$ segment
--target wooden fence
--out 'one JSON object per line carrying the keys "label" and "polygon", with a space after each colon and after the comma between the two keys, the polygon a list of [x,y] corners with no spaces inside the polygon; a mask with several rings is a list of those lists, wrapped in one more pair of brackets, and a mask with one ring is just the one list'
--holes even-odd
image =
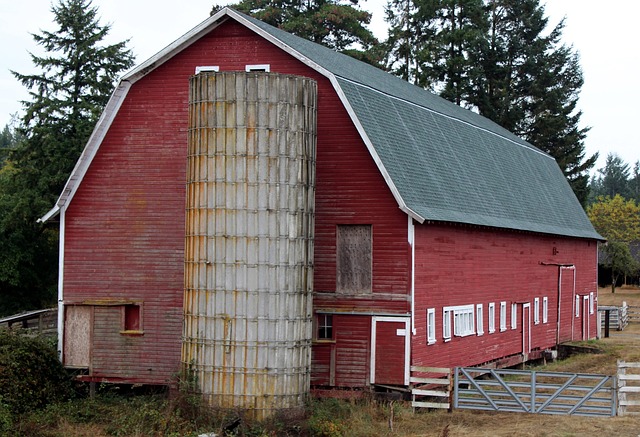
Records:
{"label": "wooden fence", "polygon": [[630,304],[627,308],[628,322],[633,323],[639,323],[640,321],[640,306],[631,306]]}
{"label": "wooden fence", "polygon": [[630,362],[618,361],[617,366],[618,409],[618,416],[629,415],[640,415],[640,363],[636,362]]}
{"label": "wooden fence", "polygon": [[601,326],[604,330],[606,326],[606,314],[609,313],[609,329],[621,331],[629,324],[629,307],[624,301],[622,306],[598,306],[598,311],[600,314]]}
{"label": "wooden fence", "polygon": [[447,368],[425,367],[411,366],[411,374],[410,378],[412,401],[412,407],[417,408],[451,409],[451,402],[450,402],[452,383],[451,369]]}

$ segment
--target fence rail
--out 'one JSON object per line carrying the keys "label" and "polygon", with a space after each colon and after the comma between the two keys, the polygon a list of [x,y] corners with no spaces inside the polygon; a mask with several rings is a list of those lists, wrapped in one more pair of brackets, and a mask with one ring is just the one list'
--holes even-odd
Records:
{"label": "fence rail", "polygon": [[[609,313],[609,329],[621,331],[625,329],[629,322],[629,307],[624,301],[622,306],[598,306],[598,311],[601,315],[601,326],[604,330],[606,326],[606,314]],[[638,313],[638,321],[640,321],[640,313]],[[640,311],[640,307],[637,307]]]}
{"label": "fence rail", "polygon": [[615,376],[572,373],[542,372],[506,369],[461,368],[455,368],[453,398],[454,408],[512,412],[521,412],[563,415],[614,416],[616,412],[616,391]]}
{"label": "fence rail", "polygon": [[636,306],[628,305],[627,313],[628,317],[628,322],[633,323],[639,323],[640,321],[640,306]]}
{"label": "fence rail", "polygon": [[640,415],[640,363],[636,362],[630,362],[618,361],[617,365],[618,391],[618,415]]}
{"label": "fence rail", "polygon": [[450,368],[427,367],[411,366],[411,373],[410,377],[412,401],[412,407],[419,408],[451,409],[451,404],[450,400],[451,394],[452,373]]}

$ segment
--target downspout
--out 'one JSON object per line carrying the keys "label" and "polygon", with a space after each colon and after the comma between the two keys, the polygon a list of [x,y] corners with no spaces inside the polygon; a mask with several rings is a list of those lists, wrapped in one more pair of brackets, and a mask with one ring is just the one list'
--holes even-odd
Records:
{"label": "downspout", "polygon": [[58,293],[57,332],[58,338],[58,358],[62,363],[63,357],[64,319],[63,288],[64,268],[63,270],[64,260],[65,227],[65,210],[64,208],[60,211],[59,244]]}
{"label": "downspout", "polygon": [[408,243],[410,247],[410,283],[411,316],[411,331],[412,335],[416,335],[415,320],[415,227],[412,216],[408,215]]}

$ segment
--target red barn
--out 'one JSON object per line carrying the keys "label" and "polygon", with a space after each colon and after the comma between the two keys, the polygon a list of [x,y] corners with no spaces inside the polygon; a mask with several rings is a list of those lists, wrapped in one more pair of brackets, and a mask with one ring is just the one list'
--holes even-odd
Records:
{"label": "red barn", "polygon": [[[210,290],[194,310],[185,279],[192,263],[201,263],[202,272],[208,272],[211,259],[190,259],[188,185],[190,87],[192,77],[238,72],[255,77],[293,76],[314,82],[313,153],[310,192],[315,195],[307,213],[313,220],[306,247],[311,249],[303,271],[302,294],[307,288],[313,300],[297,325],[287,319],[279,333],[291,326],[303,335],[288,350],[300,347],[301,384],[331,387],[368,387],[373,384],[408,386],[411,366],[507,365],[529,360],[565,341],[596,337],[597,243],[601,238],[594,230],[554,159],[492,122],[373,67],[225,8],[122,78],[57,203],[44,219],[60,216],[59,340],[63,364],[83,370],[84,380],[166,385],[182,364],[196,363],[203,378],[212,373],[211,395],[216,396],[216,380],[241,330],[247,340],[262,332],[261,323],[269,318],[256,309],[256,321],[237,324],[227,309],[209,308],[207,299],[220,298],[237,284]],[[258,352],[250,365],[235,365],[227,381],[231,391],[250,392],[247,373],[272,372],[275,353],[267,346],[263,363]],[[209,324],[220,332],[220,352],[208,363],[206,340],[199,340]],[[263,292],[248,289],[248,299],[232,310],[241,313]],[[222,166],[205,178],[223,183],[229,172]],[[259,283],[268,279],[249,272],[242,281]],[[219,267],[211,281],[230,282]],[[254,346],[246,346],[242,356],[248,362]],[[278,374],[293,366],[284,361]],[[189,335],[197,339],[184,347]]]}

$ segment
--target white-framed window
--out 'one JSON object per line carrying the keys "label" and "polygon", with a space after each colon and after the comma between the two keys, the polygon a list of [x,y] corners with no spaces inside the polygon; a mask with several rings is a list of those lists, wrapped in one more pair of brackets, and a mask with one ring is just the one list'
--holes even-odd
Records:
{"label": "white-framed window", "polygon": [[494,333],[495,331],[495,302],[494,304],[493,302],[488,304],[488,329],[489,333]]}
{"label": "white-framed window", "polygon": [[589,312],[590,314],[594,314],[594,294],[595,293],[591,292],[589,294]]}
{"label": "white-framed window", "polygon": [[575,297],[575,317],[580,317],[580,297],[581,296],[577,295]]}
{"label": "white-framed window", "polygon": [[434,344],[436,341],[436,332],[435,311],[434,307],[427,309],[427,344]]}
{"label": "white-framed window", "polygon": [[500,302],[500,330],[501,332],[506,331],[507,327],[507,317],[506,302],[502,301],[504,302]]}
{"label": "white-framed window", "polygon": [[[449,319],[449,339],[451,335],[451,315],[453,318],[453,326],[452,335],[461,337],[475,334],[474,304],[466,305],[447,307],[443,308],[443,313],[445,321],[442,322],[447,324],[446,320]],[[443,330],[446,340],[446,330]]]}
{"label": "white-framed window", "polygon": [[483,305],[481,304],[477,304],[476,307],[476,327],[477,335],[479,336],[484,334],[483,325]]}
{"label": "white-framed window", "polygon": [[516,303],[512,303],[511,306],[511,329],[515,330],[516,328],[517,330],[517,305]]}
{"label": "white-framed window", "polygon": [[543,297],[542,311],[542,321],[543,323],[547,323],[548,321],[548,297],[544,296],[546,297]]}
{"label": "white-framed window", "polygon": [[534,324],[539,324],[540,322],[540,300],[537,296],[535,299],[534,297]]}
{"label": "white-framed window", "polygon": [[219,70],[219,66],[196,66],[195,71],[195,73],[196,75],[202,72],[218,72]]}
{"label": "white-framed window", "polygon": [[443,337],[445,342],[450,341],[452,336],[451,322],[452,310],[448,308],[443,308]]}
{"label": "white-framed window", "polygon": [[245,66],[245,70],[246,72],[257,71],[270,72],[270,64],[256,64],[252,65],[247,65]]}

